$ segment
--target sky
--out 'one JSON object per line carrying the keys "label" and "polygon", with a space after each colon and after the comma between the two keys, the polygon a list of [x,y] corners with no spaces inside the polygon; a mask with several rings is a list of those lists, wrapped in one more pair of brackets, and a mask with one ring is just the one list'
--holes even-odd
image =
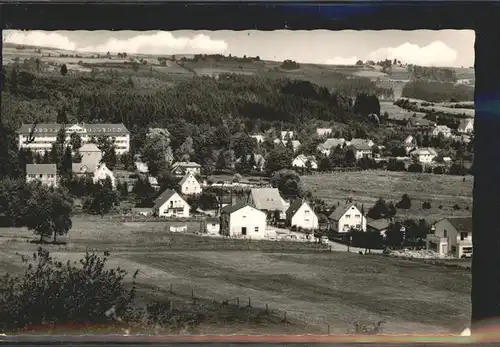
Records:
{"label": "sky", "polygon": [[291,59],[301,63],[348,65],[353,64],[358,60],[370,60],[397,59],[403,62],[425,66],[468,67],[474,64],[474,30],[421,30],[407,31],[395,30],[373,31],[330,31],[324,30],[302,31],[279,30],[273,31],[191,31],[187,30],[166,32],[165,31],[28,31],[4,30],[4,42],[72,50],[84,52],[126,52],[130,54],[206,54],[213,53],[230,54],[238,56],[258,56],[262,59],[280,61]]}

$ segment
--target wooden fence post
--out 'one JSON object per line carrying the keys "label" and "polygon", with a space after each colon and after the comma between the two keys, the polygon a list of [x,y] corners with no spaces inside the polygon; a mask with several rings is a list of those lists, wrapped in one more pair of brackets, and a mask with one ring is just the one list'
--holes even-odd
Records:
{"label": "wooden fence post", "polygon": [[268,305],[266,302],[266,307],[265,311],[266,315],[269,315],[269,310]]}
{"label": "wooden fence post", "polygon": [[236,298],[237,305],[238,309],[240,307],[239,298],[239,297]]}

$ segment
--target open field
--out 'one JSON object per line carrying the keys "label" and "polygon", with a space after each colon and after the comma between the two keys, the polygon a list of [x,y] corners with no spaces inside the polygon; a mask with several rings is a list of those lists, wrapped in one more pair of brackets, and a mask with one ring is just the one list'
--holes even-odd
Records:
{"label": "open field", "polygon": [[388,113],[390,118],[393,119],[401,119],[401,120],[413,117],[413,114],[415,113],[418,118],[422,118],[426,115],[425,114],[420,112],[415,112],[409,111],[405,109],[393,104],[393,102],[387,101],[381,101],[380,104],[380,110],[381,114],[384,114],[384,111]]}
{"label": "open field", "polygon": [[[314,253],[215,250],[194,249],[180,250],[168,246],[166,240],[172,245],[185,238],[165,232],[163,223],[122,224],[105,219],[75,218],[68,245],[46,245],[59,260],[78,260],[86,249],[111,251],[109,266],[119,266],[130,272],[139,270],[138,282],[143,294],[147,292],[155,297],[190,296],[192,289],[199,300],[221,301],[238,297],[244,303],[250,298],[255,309],[267,306],[272,310],[287,314],[290,324],[263,325],[243,323],[230,326],[204,325],[200,331],[215,333],[285,333],[326,332],[330,323],[331,333],[341,334],[352,328],[355,321],[372,321],[385,320],[383,333],[423,333],[459,331],[468,323],[470,275],[465,271],[378,256],[364,255],[342,252],[318,252]],[[0,229],[1,271],[18,272],[21,268],[20,254],[29,255],[38,246],[29,242],[33,237],[27,230],[13,229]],[[171,284],[175,294],[169,293]],[[196,237],[191,235],[191,243]]]}
{"label": "open field", "polygon": [[[474,109],[459,108],[449,107],[458,103],[432,103],[435,105],[426,106],[422,106],[422,103],[429,103],[423,100],[410,98],[403,98],[408,100],[411,102],[416,102],[418,107],[422,108],[429,111],[433,109],[436,111],[440,111],[445,112],[451,114],[457,114],[459,115],[464,114],[469,117],[474,117],[475,113]],[[471,101],[469,102],[460,102],[457,104],[472,104],[475,102]]]}
{"label": "open field", "polygon": [[[329,203],[344,203],[347,197],[351,197],[355,203],[364,204],[366,212],[380,196],[387,201],[398,202],[403,194],[408,194],[412,201],[412,206],[408,211],[398,210],[398,216],[406,216],[410,218],[423,218],[431,221],[450,216],[470,216],[472,212],[472,176],[465,177],[465,181],[459,176],[410,173],[404,172],[395,172],[379,170],[369,170],[354,172],[338,172],[330,174],[305,176],[301,177],[304,187],[312,192],[314,196],[323,199]],[[432,208],[427,210],[422,209],[422,203],[427,201],[431,203]],[[453,208],[453,204],[457,204],[462,208],[456,212]],[[437,208],[441,205],[442,209]]]}

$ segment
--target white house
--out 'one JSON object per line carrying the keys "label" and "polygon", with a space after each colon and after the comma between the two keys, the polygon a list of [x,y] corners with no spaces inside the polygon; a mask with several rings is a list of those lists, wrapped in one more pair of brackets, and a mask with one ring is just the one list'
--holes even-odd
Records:
{"label": "white house", "polygon": [[81,156],[81,163],[94,168],[98,166],[101,161],[102,161],[103,155],[102,151],[94,144],[92,143],[88,143],[83,145],[78,149],[78,152]]}
{"label": "white house", "polygon": [[223,235],[226,235],[232,237],[237,237],[257,239],[261,239],[265,238],[267,225],[265,213],[243,202],[241,202],[234,205],[224,207],[221,212],[221,226]]}
{"label": "white house", "polygon": [[107,167],[105,163],[101,163],[95,170],[93,173],[93,177],[92,178],[94,183],[98,183],[96,182],[107,180],[105,179],[109,177],[111,181],[113,189],[117,188],[116,187],[116,179],[112,171],[108,168]]}
{"label": "white house", "polygon": [[176,192],[170,189],[166,189],[154,202],[154,209],[159,217],[172,217],[185,218],[190,217],[190,207],[184,199]]}
{"label": "white house", "polygon": [[410,155],[411,158],[422,164],[429,164],[433,162],[433,161],[437,156],[437,152],[432,148],[420,148],[422,149],[417,149],[411,152]]}
{"label": "white house", "polygon": [[323,144],[319,144],[317,148],[321,153],[328,156],[329,155],[331,150],[333,150],[339,145],[344,146],[346,142],[347,141],[343,138],[330,138],[332,139],[327,139]]}
{"label": "white house", "polygon": [[[65,129],[66,137],[66,143],[69,143],[71,133],[75,133],[79,134],[84,145],[91,142],[91,138],[103,136],[114,140],[116,153],[120,155],[129,151],[130,145],[130,134],[126,127],[122,124],[81,124],[66,125]],[[50,152],[52,144],[56,142],[57,134],[63,125],[54,123],[52,124],[24,124],[17,130],[18,144],[18,148],[29,148],[34,152],[42,153],[46,151]],[[32,137],[32,141],[27,141],[28,137]]]}
{"label": "white house", "polygon": [[459,133],[464,134],[470,134],[473,132],[474,128],[474,119],[472,118],[468,118],[470,119],[462,119],[460,122],[458,129],[457,129]]}
{"label": "white house", "polygon": [[434,233],[427,235],[426,244],[427,249],[435,250],[441,257],[451,253],[457,258],[464,258],[472,256],[472,217],[450,217],[448,218],[444,218],[433,225]]}
{"label": "white house", "polygon": [[450,128],[445,125],[437,125],[433,130],[431,134],[432,136],[437,137],[441,132],[445,138],[448,138],[452,136],[452,133]]}
{"label": "white house", "polygon": [[320,137],[326,137],[331,135],[332,133],[332,129],[330,128],[317,128],[316,130],[316,134]]}
{"label": "white house", "polygon": [[205,232],[210,235],[218,235],[220,231],[220,219],[217,217],[207,217],[205,221]]}
{"label": "white house", "polygon": [[260,134],[254,134],[249,136],[257,141],[257,143],[263,143],[265,140],[265,136]]}
{"label": "white house", "polygon": [[299,168],[307,168],[307,164],[309,161],[310,167],[311,169],[315,170],[318,168],[318,164],[314,156],[310,156],[308,157],[303,154],[299,154],[292,162],[292,167]]}
{"label": "white house", "polygon": [[181,193],[185,195],[194,195],[199,194],[202,192],[202,188],[200,183],[191,172],[187,172],[186,174],[179,183],[181,189]]}
{"label": "white house", "polygon": [[57,170],[56,164],[26,164],[26,182],[28,183],[32,181],[39,181],[43,184],[49,186],[54,186],[54,187],[58,185]]}
{"label": "white house", "polygon": [[286,213],[287,221],[287,225],[290,226],[308,230],[317,230],[319,227],[319,223],[317,215],[311,207],[305,200],[301,199],[297,199],[291,203]]}
{"label": "white house", "polygon": [[198,164],[194,162],[177,162],[172,165],[172,171],[175,175],[180,176],[182,176],[189,172],[193,173],[193,174],[197,175],[201,173],[201,165]]}
{"label": "white house", "polygon": [[358,139],[354,139],[348,142],[348,143],[354,150],[356,159],[358,160],[362,158],[371,158],[373,152],[372,147],[373,149],[374,144],[372,140]]}
{"label": "white house", "polygon": [[367,221],[365,216],[361,212],[355,205],[351,205],[347,208],[337,207],[336,209],[329,217],[331,223],[332,229],[340,233],[349,232],[353,228],[355,228],[363,231],[367,231]]}
{"label": "white house", "polygon": [[289,139],[293,139],[294,135],[294,132],[292,131],[281,131],[280,135],[280,139],[283,141],[285,141]]}

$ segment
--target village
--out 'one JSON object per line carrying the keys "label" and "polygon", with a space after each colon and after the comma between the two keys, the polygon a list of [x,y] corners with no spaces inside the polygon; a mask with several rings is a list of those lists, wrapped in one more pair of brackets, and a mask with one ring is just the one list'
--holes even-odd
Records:
{"label": "village", "polygon": [[[43,163],[43,157],[47,158],[55,143],[64,135],[65,146],[69,146],[75,137],[79,137],[80,148],[72,148],[72,156],[80,158],[71,164],[71,176],[75,179],[91,179],[94,184],[108,180],[113,190],[120,190],[124,182],[129,193],[134,191],[134,184],[142,178],[155,192],[150,206],[136,206],[129,209],[113,209],[124,217],[135,215],[151,219],[166,219],[180,221],[177,227],[171,226],[170,231],[190,232],[208,236],[262,240],[279,240],[320,243],[328,245],[335,250],[349,250],[352,242],[351,231],[376,232],[382,240],[374,247],[381,248],[388,229],[394,221],[392,217],[375,219],[367,217],[365,206],[349,200],[329,211],[321,210],[305,197],[284,197],[280,190],[269,182],[266,159],[262,154],[251,153],[236,159],[230,168],[234,175],[222,180],[210,180],[201,164],[189,161],[172,162],[169,169],[175,183],[170,188],[160,191],[159,177],[150,174],[147,163],[137,153],[133,158],[133,165],[128,168],[113,165],[114,171],[107,167],[98,144],[109,141],[118,156],[126,156],[130,147],[130,133],[123,124],[23,124],[18,131],[18,145],[20,151],[29,151],[33,162],[26,164],[26,182],[39,181],[45,185],[56,187],[62,183],[56,164]],[[317,155],[309,155],[301,150],[301,142],[294,139],[294,132],[290,130],[278,132],[278,138],[270,137],[271,133],[250,135],[257,149],[266,142],[272,142],[274,147],[288,149],[295,154],[289,164],[278,169],[283,170],[291,169],[302,174],[313,174],[321,169],[321,160],[332,157],[336,151],[351,151],[354,162],[369,160],[374,165],[386,164],[391,161],[401,163],[403,170],[420,165],[420,172],[436,172],[439,167],[443,172],[453,164],[451,157],[439,155],[437,150],[431,147],[421,147],[422,141],[416,139],[422,132],[431,138],[440,138],[469,143],[473,128],[473,119],[462,120],[457,130],[453,131],[448,127],[425,121],[415,122],[410,117],[406,126],[410,133],[399,145],[398,149],[406,155],[388,157],[391,151],[367,138],[353,138],[333,137],[335,130],[328,128],[317,128],[315,136],[320,141],[316,149]],[[419,249],[427,249],[426,257],[443,257],[470,258],[472,254],[471,231],[471,218],[449,217],[436,222],[421,239]],[[208,191],[215,192],[215,198],[208,208],[194,207],[188,202]],[[257,177],[239,174],[234,169],[243,162],[251,166],[251,171],[261,175]],[[198,230],[190,230],[181,222],[193,219],[203,220]],[[150,134],[168,129],[150,129]],[[404,240],[405,227],[401,225],[400,232]]]}

